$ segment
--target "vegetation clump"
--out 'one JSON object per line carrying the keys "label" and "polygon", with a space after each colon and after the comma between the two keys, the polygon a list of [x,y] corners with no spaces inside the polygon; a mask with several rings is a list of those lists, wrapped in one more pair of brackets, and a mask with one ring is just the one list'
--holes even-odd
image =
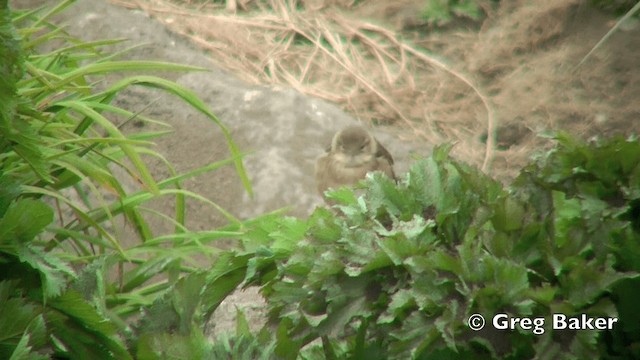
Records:
{"label": "vegetation clump", "polygon": [[[636,139],[617,138],[588,145],[561,133],[557,135],[558,147],[524,169],[509,189],[475,169],[450,159],[448,147],[438,147],[430,158],[418,161],[398,186],[382,176],[374,175],[361,184],[365,192],[360,198],[344,188],[329,195],[338,202],[337,213],[319,208],[308,220],[282,221],[279,231],[271,232],[274,245],[288,250],[285,260],[277,261],[277,275],[263,286],[272,314],[291,339],[290,346],[296,349],[322,338],[324,352],[334,358],[478,358],[531,358],[553,353],[555,358],[591,357],[598,352],[602,358],[624,355],[628,359],[639,355],[631,344],[638,344],[637,311],[631,310],[638,294],[640,183],[640,145]],[[552,330],[552,314],[619,318],[619,322],[609,331]],[[545,318],[542,335],[523,329],[502,332],[492,329],[491,317],[504,313],[511,317]],[[466,323],[471,314],[483,314],[488,320],[484,330],[473,332]],[[279,258],[276,251],[262,263]]]}

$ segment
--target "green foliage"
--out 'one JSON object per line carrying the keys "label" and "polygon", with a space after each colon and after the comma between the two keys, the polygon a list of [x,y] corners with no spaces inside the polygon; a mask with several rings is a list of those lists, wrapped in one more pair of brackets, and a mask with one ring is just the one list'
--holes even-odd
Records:
{"label": "green foliage", "polygon": [[266,360],[276,358],[274,357],[275,347],[275,341],[270,341],[266,343],[257,338],[250,335],[228,336],[223,336],[217,340],[210,352],[209,358],[214,359],[254,360]]}
{"label": "green foliage", "polygon": [[23,62],[22,53],[20,47],[20,42],[11,23],[11,14],[8,8],[8,0],[2,0],[0,3],[0,59],[2,59],[2,65],[0,65],[0,108],[4,109],[0,114],[0,126],[5,128],[11,116],[14,112],[17,88],[16,83],[22,77],[23,71]]}
{"label": "green foliage", "polygon": [[449,23],[456,17],[464,17],[476,20],[480,18],[482,14],[481,9],[478,4],[478,0],[426,0],[422,14],[422,17],[430,23],[440,25],[445,25]]}
{"label": "green foliage", "polygon": [[223,299],[239,286],[245,276],[248,256],[232,256],[232,252],[226,252],[210,271],[195,272],[183,277],[170,288],[149,307],[145,309],[144,317],[135,330],[136,336],[132,339],[137,359],[162,359],[166,358],[187,359],[272,359],[276,342],[265,333],[255,337],[249,330],[249,326],[242,313],[238,314],[237,328],[235,336],[226,334],[212,342],[205,338],[203,330],[204,324],[203,319],[208,319],[211,313]]}
{"label": "green foliage", "polygon": [[[475,169],[448,158],[449,147],[438,147],[430,158],[419,161],[397,186],[381,174],[372,174],[361,185],[364,195],[357,197],[350,190],[338,189],[329,196],[338,203],[332,211],[319,207],[308,220],[272,219],[252,229],[282,244],[279,257],[275,251],[263,250],[252,259],[264,269],[277,268],[277,275],[262,278],[263,292],[269,303],[271,320],[278,326],[276,354],[284,358],[376,358],[459,358],[532,358],[552,354],[556,358],[615,357],[638,358],[638,312],[633,310],[633,300],[640,296],[638,270],[640,262],[640,144],[634,139],[617,138],[588,145],[559,133],[558,147],[525,169],[509,189]],[[619,317],[619,324],[610,331],[558,332],[551,329],[551,315],[556,312],[570,316]],[[499,312],[518,317],[546,318],[545,334],[535,335],[531,330],[493,331],[490,318]],[[467,319],[474,313],[484,314],[490,324],[476,333],[467,326]],[[251,271],[248,280],[255,280],[267,272]],[[299,232],[306,225],[306,233]]]}
{"label": "green foliage", "polygon": [[[0,3],[0,225],[0,359],[70,358],[103,359],[158,358],[168,354],[193,359],[212,352],[211,345],[203,334],[204,325],[217,306],[244,278],[248,257],[217,256],[220,250],[209,244],[217,239],[232,237],[244,225],[215,203],[181,188],[182,181],[229,164],[234,165],[247,190],[251,191],[240,153],[226,128],[196,95],[177,84],[154,76],[141,75],[125,78],[97,92],[87,78],[125,71],[200,71],[204,69],[165,63],[142,61],[118,61],[102,48],[122,40],[108,40],[82,43],[46,20],[74,2],[67,0],[46,11],[9,12],[6,0]],[[151,141],[169,131],[124,134],[120,125],[134,119],[162,126],[166,125],[112,104],[118,93],[132,86],[142,86],[160,89],[181,99],[205,115],[226,137],[232,157],[180,175],[161,155],[150,150]],[[185,227],[185,197],[202,201],[221,211],[231,223],[223,229],[195,233]],[[160,196],[175,197],[175,233],[157,237],[152,232],[143,215],[145,203]],[[156,181],[143,160],[142,154],[160,158],[167,166],[170,177]],[[127,245],[121,243],[116,229],[118,216],[135,230],[141,242]],[[140,184],[139,189],[127,190],[114,174],[119,167]],[[211,261],[217,257],[216,266],[206,274],[191,267],[204,255]],[[39,53],[40,48],[54,48],[51,52]],[[140,319],[134,327],[132,315]]]}

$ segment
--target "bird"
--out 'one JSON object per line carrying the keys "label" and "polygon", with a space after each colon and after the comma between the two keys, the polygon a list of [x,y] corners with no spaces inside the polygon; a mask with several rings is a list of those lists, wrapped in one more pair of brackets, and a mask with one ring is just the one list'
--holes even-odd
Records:
{"label": "bird", "polygon": [[352,185],[365,177],[368,172],[379,171],[385,174],[390,178],[396,180],[393,168],[394,161],[390,153],[368,130],[361,126],[348,126],[335,133],[330,146],[326,149],[327,153],[317,159],[315,167],[315,174],[317,189],[322,196],[327,189]]}

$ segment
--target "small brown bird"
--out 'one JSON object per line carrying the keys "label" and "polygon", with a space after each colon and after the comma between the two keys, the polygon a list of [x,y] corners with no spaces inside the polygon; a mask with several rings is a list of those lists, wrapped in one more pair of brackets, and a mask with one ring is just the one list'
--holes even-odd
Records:
{"label": "small brown bird", "polygon": [[361,126],[349,126],[339,131],[334,135],[331,145],[327,150],[328,154],[320,157],[316,162],[315,173],[318,191],[324,196],[324,191],[330,188],[335,188],[346,185],[351,185],[364,178],[368,172],[381,171],[395,181],[395,175],[393,169],[393,159],[391,155],[375,138],[371,133]]}

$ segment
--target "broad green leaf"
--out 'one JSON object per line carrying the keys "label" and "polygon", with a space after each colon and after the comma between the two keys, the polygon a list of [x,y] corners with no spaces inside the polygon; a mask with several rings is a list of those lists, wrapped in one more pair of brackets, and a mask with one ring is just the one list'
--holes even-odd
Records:
{"label": "broad green leaf", "polygon": [[2,281],[0,284],[0,343],[6,344],[11,343],[16,346],[19,340],[29,325],[32,320],[38,316],[39,308],[33,304],[28,302],[26,298],[18,297],[14,297],[17,283],[14,281]]}
{"label": "broad green leaf", "polygon": [[208,318],[222,301],[230,294],[238,288],[246,276],[248,256],[229,258],[225,258],[224,255],[215,263],[214,268],[208,273],[206,286],[203,290],[202,296],[203,312]]}
{"label": "broad green leaf", "polygon": [[250,329],[249,324],[244,312],[241,308],[236,307],[236,336],[251,336],[251,332]]}
{"label": "broad green leaf", "polygon": [[20,190],[19,183],[14,179],[0,172],[0,220],[4,217],[10,205],[13,201],[20,194]]}
{"label": "broad green leaf", "polygon": [[505,197],[501,201],[497,203],[494,211],[493,224],[498,231],[512,231],[520,229],[523,226],[525,208],[516,200],[509,197]]}
{"label": "broad green leaf", "polygon": [[625,279],[631,279],[640,276],[636,273],[615,271],[613,265],[614,259],[613,255],[608,255],[605,263],[600,265],[597,260],[583,261],[577,262],[566,275],[560,277],[564,292],[567,297],[569,302],[577,308],[590,304],[596,301],[602,293],[611,291],[614,285],[618,282]]}
{"label": "broad green leaf", "polygon": [[283,251],[288,254],[291,253],[294,247],[304,236],[307,230],[307,222],[291,217],[285,217],[278,221],[279,225],[277,229],[269,234],[269,237],[274,240],[271,248],[275,251]]}
{"label": "broad green leaf", "polygon": [[207,358],[208,346],[203,336],[196,331],[194,331],[189,335],[173,334],[169,333],[143,334],[139,339],[137,346],[136,359],[145,360],[168,359],[202,359]]}
{"label": "broad green leaf", "polygon": [[309,235],[323,243],[332,243],[338,240],[342,234],[343,228],[333,213],[329,210],[325,208],[317,208],[310,217],[308,223]]}
{"label": "broad green leaf", "polygon": [[292,360],[296,359],[298,353],[302,345],[300,340],[293,339],[289,334],[289,330],[293,328],[293,325],[290,320],[282,319],[279,324],[276,333],[277,344],[275,350],[275,354],[280,358],[288,360]]}
{"label": "broad green leaf", "polygon": [[11,243],[15,244],[28,242],[32,240],[48,225],[53,221],[53,210],[43,202],[29,199],[22,199],[11,204],[4,215],[0,220],[0,244],[5,243]]}
{"label": "broad green leaf", "polygon": [[458,311],[459,306],[457,300],[452,300],[444,310],[441,316],[436,319],[434,323],[435,327],[439,332],[447,345],[450,349],[457,350],[455,338],[455,331],[457,326],[456,325],[456,320],[460,318]]}
{"label": "broad green leaf", "polygon": [[132,359],[122,341],[117,335],[117,329],[113,323],[102,316],[90,304],[83,300],[80,294],[74,290],[68,290],[61,296],[51,300],[50,305],[51,309],[45,313],[45,319],[61,345],[67,349],[69,356],[76,358],[101,358],[114,357],[124,359]]}
{"label": "broad green leaf", "polygon": [[42,286],[44,293],[45,299],[60,295],[67,285],[67,279],[76,277],[75,273],[71,267],[65,262],[57,258],[55,254],[47,253],[40,248],[29,245],[19,245],[17,255],[20,261],[27,263],[34,269],[38,271],[42,280]]}

